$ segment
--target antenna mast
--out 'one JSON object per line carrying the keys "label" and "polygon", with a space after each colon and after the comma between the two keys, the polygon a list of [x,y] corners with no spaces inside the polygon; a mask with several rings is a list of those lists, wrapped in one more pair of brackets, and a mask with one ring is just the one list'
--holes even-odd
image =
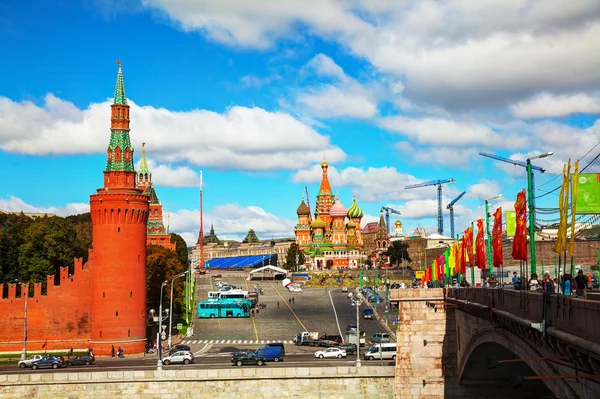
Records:
{"label": "antenna mast", "polygon": [[312,214],[310,204],[309,195],[307,186],[305,186],[306,197],[307,205],[309,209],[309,219],[312,223]]}
{"label": "antenna mast", "polygon": [[200,199],[199,197],[200,203],[200,258],[200,263],[199,268],[204,270],[204,244],[203,221],[203,180],[202,171],[200,171]]}

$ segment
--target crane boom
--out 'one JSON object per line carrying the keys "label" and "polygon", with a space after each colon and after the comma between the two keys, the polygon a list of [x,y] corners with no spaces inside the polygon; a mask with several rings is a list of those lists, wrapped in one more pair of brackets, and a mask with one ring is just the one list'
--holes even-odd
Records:
{"label": "crane boom", "polygon": [[307,205],[309,209],[309,219],[312,223],[312,214],[311,210],[309,197],[308,190],[307,186],[305,186],[305,191],[306,195]]}
{"label": "crane boom", "polygon": [[434,180],[425,182],[412,185],[405,186],[405,189],[409,189],[430,186],[437,185],[437,189],[438,221],[438,234],[443,235],[443,224],[442,201],[442,184],[451,183],[455,183],[455,179],[449,178],[450,179]]}
{"label": "crane boom", "polygon": [[[516,160],[511,159],[499,156],[494,154],[482,152],[479,152],[479,155],[486,157],[504,162],[513,164],[518,166],[527,167],[527,162]],[[540,172],[544,173],[546,170],[543,168],[537,166],[531,165],[531,169],[540,171]]]}
{"label": "crane boom", "polygon": [[450,213],[450,219],[451,235],[453,239],[454,237],[455,232],[454,225],[454,207],[453,209],[454,204],[460,200],[466,193],[466,191],[463,191],[462,193],[453,200],[447,205],[447,209],[449,209]]}
{"label": "crane boom", "polygon": [[386,212],[386,217],[385,215],[386,221],[386,226],[388,234],[389,236],[391,233],[390,218],[390,214],[395,214],[400,215],[402,214],[398,211],[388,207],[383,206],[380,208]]}

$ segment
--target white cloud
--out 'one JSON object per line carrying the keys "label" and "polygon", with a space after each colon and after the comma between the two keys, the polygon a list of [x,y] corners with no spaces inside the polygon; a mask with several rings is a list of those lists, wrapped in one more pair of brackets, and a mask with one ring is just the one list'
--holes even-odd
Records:
{"label": "white cloud", "polygon": [[562,117],[577,113],[588,114],[600,114],[600,95],[593,96],[585,93],[580,93],[565,95],[555,95],[548,93],[541,93],[530,99],[519,102],[511,107],[512,114],[517,118],[526,119],[530,119],[552,117]]}
{"label": "white cloud", "polygon": [[[380,168],[370,167],[366,169],[353,167],[349,167],[339,171],[335,167],[329,166],[328,177],[334,190],[338,187],[350,187],[356,190],[357,199],[366,202],[419,200],[427,198],[436,198],[436,186],[430,186],[406,190],[404,186],[420,183],[420,180],[409,174],[399,172],[395,167],[384,167]],[[320,165],[315,165],[311,168],[300,170],[291,176],[294,183],[317,183],[321,181],[322,173]],[[454,193],[457,189],[444,185],[444,192]]]}
{"label": "white cloud", "polygon": [[66,216],[79,214],[89,212],[89,203],[69,203],[61,207],[54,206],[44,207],[32,205],[15,196],[9,196],[8,199],[0,198],[0,210],[10,212],[38,213],[54,214],[60,216]]}
{"label": "white cloud", "polygon": [[600,3],[595,0],[552,0],[522,1],[493,0],[482,2],[417,0],[413,1],[329,0],[319,2],[318,11],[302,2],[279,2],[276,7],[271,0],[215,2],[208,0],[144,0],[145,6],[164,12],[184,30],[197,31],[216,41],[230,45],[265,49],[273,46],[279,39],[296,37],[306,32],[340,44],[355,56],[366,59],[381,71],[406,77],[406,92],[416,99],[449,107],[478,107],[517,101],[542,91],[562,92],[599,86],[600,51]]}
{"label": "white cloud", "polygon": [[473,148],[443,147],[433,147],[419,148],[412,145],[408,142],[399,142],[394,145],[402,154],[408,157],[418,164],[425,164],[433,166],[453,168],[468,166],[473,159],[477,155],[477,151]]}
{"label": "white cloud", "polygon": [[[278,217],[258,206],[250,206],[244,207],[237,204],[223,204],[204,212],[204,230],[207,235],[212,223],[217,236],[224,239],[235,239],[240,240],[244,238],[251,227],[262,241],[272,238],[294,237],[294,228],[296,221]],[[171,231],[180,234],[189,245],[194,245],[198,239],[199,225],[199,210],[193,210],[179,209],[171,212]]]}
{"label": "white cloud", "polygon": [[[199,186],[199,173],[198,173],[186,166],[177,166],[157,164],[151,159],[147,158],[148,169],[152,174],[152,183],[159,186],[178,187],[192,187]],[[135,166],[138,171],[141,160],[138,160]]]}
{"label": "white cloud", "polygon": [[500,185],[497,182],[488,180],[480,180],[479,182],[470,186],[467,190],[467,196],[470,197],[475,198],[481,201],[492,198],[500,194],[502,194]]}
{"label": "white cloud", "polygon": [[[139,106],[129,100],[131,108],[131,136],[133,145],[146,141],[153,149],[152,156],[161,163],[186,162],[195,165],[226,169],[237,169],[258,171],[269,170],[294,169],[307,166],[321,159],[324,152],[331,161],[342,161],[346,155],[340,148],[332,145],[328,137],[320,134],[287,113],[279,112],[270,112],[260,108],[231,107],[222,114],[204,110],[194,110],[186,112],[176,112],[150,106]],[[110,117],[110,102],[90,104],[86,110],[80,110],[71,103],[48,94],[42,107],[28,101],[19,103],[0,96],[0,149],[10,152],[30,154],[59,154],[104,153],[108,145]]]}
{"label": "white cloud", "polygon": [[259,88],[263,86],[263,85],[267,85],[282,78],[276,74],[272,74],[263,78],[252,75],[247,75],[243,76],[240,80],[241,86],[247,88],[252,87]]}

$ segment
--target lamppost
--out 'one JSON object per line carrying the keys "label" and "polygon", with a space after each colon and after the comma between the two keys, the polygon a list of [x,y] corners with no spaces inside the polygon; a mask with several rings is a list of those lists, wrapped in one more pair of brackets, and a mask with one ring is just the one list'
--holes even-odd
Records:
{"label": "lamppost", "polygon": [[529,222],[530,250],[531,256],[530,254],[531,275],[536,274],[536,260],[535,237],[535,220],[534,197],[533,174],[531,160],[535,159],[544,158],[553,155],[553,152],[547,152],[539,155],[527,158],[526,162],[527,162],[526,168],[527,172],[528,194]]}
{"label": "lamppost", "polygon": [[385,285],[386,289],[386,293],[385,312],[385,317],[386,325],[388,324],[389,310],[389,294],[390,280],[388,279],[384,279],[383,281]]}
{"label": "lamppost", "polygon": [[[169,318],[169,327],[168,342],[168,346],[169,350],[171,349],[172,341],[172,331],[173,301],[173,295],[174,283],[175,279],[184,276],[189,272],[187,271],[184,272],[172,278],[171,283],[170,299]],[[161,292],[162,294],[162,289]]]}
{"label": "lamppost", "polygon": [[364,300],[363,296],[359,291],[355,298],[350,292],[350,299],[356,308],[357,327],[356,330],[356,341],[357,351],[356,349],[357,356],[356,363],[356,367],[361,367],[360,354],[360,307]]}
{"label": "lamppost", "polygon": [[165,285],[167,285],[168,281],[164,281],[161,285],[160,289],[160,293],[159,316],[159,321],[158,342],[157,346],[158,352],[157,371],[162,371],[162,341],[163,337],[162,326],[162,317],[163,313],[162,300],[163,289]]}
{"label": "lamppost", "polygon": [[[20,360],[25,360],[27,355],[26,347],[27,341],[27,319],[28,293],[23,290],[23,286],[25,286],[25,284],[18,280],[14,281],[17,282],[22,286],[21,289],[21,296],[25,295],[24,304],[24,309],[23,342],[23,347]],[[27,291],[28,291],[28,285],[27,287]]]}
{"label": "lamppost", "polygon": [[491,198],[485,200],[486,223],[487,243],[487,256],[489,273],[491,276],[493,272],[492,253],[491,238],[489,218],[490,218],[489,207],[489,201],[503,197],[502,194],[498,194],[498,195]]}

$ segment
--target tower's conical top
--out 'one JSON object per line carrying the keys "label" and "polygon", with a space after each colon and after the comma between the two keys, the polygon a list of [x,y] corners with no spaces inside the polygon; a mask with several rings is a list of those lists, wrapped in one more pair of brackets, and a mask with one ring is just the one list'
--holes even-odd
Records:
{"label": "tower's conical top", "polygon": [[127,102],[125,90],[121,64],[119,60],[117,60],[118,70],[117,80],[115,89],[114,100],[114,105],[127,105]]}
{"label": "tower's conical top", "polygon": [[145,143],[142,143],[142,152],[140,166],[138,173],[141,174],[146,174],[151,175],[151,173],[148,168],[146,156],[145,151]]}

